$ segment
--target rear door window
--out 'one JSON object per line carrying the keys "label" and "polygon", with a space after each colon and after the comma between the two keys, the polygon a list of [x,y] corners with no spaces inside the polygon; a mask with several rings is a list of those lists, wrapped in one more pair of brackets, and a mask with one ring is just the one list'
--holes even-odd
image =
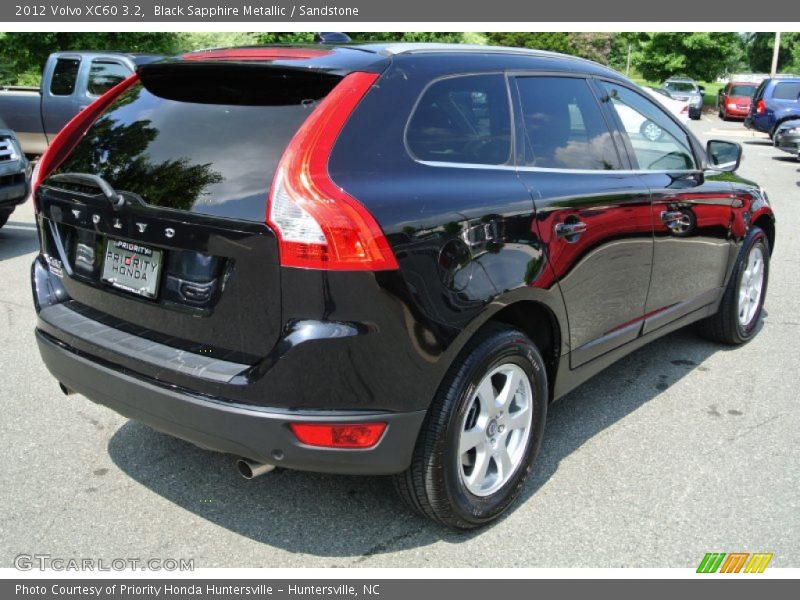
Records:
{"label": "rear door window", "polygon": [[773,98],[780,100],[788,100],[797,101],[800,96],[800,81],[796,82],[785,82],[777,83],[773,92]]}
{"label": "rear door window", "polygon": [[504,76],[499,74],[461,76],[440,80],[432,84],[423,94],[408,124],[406,135],[408,149],[415,158],[424,161],[471,164],[498,165],[508,163],[511,152],[511,120],[508,94]]}
{"label": "rear door window", "polygon": [[198,213],[264,222],[270,184],[278,163],[293,136],[319,102],[339,81],[338,77],[316,74],[291,74],[249,70],[238,72],[233,66],[207,74],[203,68],[181,69],[148,77],[140,73],[147,86],[138,83],[120,96],[95,123],[55,173],[75,172],[99,175],[118,191],[138,195],[147,205]]}
{"label": "rear door window", "polygon": [[98,96],[101,95],[128,77],[131,73],[129,69],[123,65],[115,61],[101,60],[92,60],[87,86],[87,90],[90,95]]}
{"label": "rear door window", "polygon": [[49,90],[52,95],[63,96],[69,96],[74,92],[81,61],[76,58],[58,58],[53,73]]}
{"label": "rear door window", "polygon": [[525,134],[525,165],[534,167],[585,170],[619,170],[622,166],[610,130],[604,118],[600,107],[586,80],[582,78],[570,77],[533,76],[516,78],[521,113]]}

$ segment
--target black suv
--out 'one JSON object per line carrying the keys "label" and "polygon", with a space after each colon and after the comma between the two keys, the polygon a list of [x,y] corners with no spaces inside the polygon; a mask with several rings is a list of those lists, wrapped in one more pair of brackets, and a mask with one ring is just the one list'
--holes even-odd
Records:
{"label": "black suv", "polygon": [[[209,50],[146,66],[84,111],[60,133],[39,166],[35,195],[42,248],[32,270],[39,350],[64,392],[74,391],[164,432],[238,457],[241,472],[252,477],[275,467],[356,474],[394,474],[399,493],[419,512],[454,527],[471,528],[492,520],[510,506],[530,471],[541,443],[548,404],[642,344],[698,320],[711,339],[742,344],[755,333],[766,291],[769,259],[775,236],[774,218],[763,190],[734,176],[742,150],[736,143],[713,141],[705,148],[642,90],[615,72],[592,62],[549,53],[505,48],[429,45],[359,45]],[[664,132],[655,142],[639,134],[647,120]]]}

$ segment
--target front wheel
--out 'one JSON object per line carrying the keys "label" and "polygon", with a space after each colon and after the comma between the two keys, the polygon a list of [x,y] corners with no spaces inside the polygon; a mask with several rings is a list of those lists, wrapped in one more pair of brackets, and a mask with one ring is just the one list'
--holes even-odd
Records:
{"label": "front wheel", "polygon": [[747,342],[754,336],[761,316],[768,284],[770,252],[769,242],[763,230],[754,226],[745,239],[737,259],[734,269],[717,313],[699,323],[700,332],[705,337],[714,341],[735,345]]}
{"label": "front wheel", "polygon": [[452,366],[430,408],[415,447],[412,463],[407,471],[394,477],[398,493],[410,506],[427,517],[454,528],[471,529],[494,520],[510,507],[519,493],[531,469],[543,436],[548,395],[547,381],[544,362],[538,350],[525,334],[511,327],[490,325],[474,340]]}

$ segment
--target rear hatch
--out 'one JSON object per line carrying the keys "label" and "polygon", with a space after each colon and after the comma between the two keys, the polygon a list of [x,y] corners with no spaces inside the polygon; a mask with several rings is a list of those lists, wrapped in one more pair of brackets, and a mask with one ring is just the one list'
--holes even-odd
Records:
{"label": "rear hatch", "polygon": [[70,299],[64,305],[83,317],[165,346],[224,361],[254,365],[269,353],[281,334],[280,273],[277,238],[264,220],[270,185],[279,161],[290,140],[315,107],[340,81],[342,72],[271,64],[180,61],[146,66],[139,71],[139,81],[122,94],[94,124],[55,171],[46,177],[36,193],[41,220],[42,250],[52,272],[59,276]]}

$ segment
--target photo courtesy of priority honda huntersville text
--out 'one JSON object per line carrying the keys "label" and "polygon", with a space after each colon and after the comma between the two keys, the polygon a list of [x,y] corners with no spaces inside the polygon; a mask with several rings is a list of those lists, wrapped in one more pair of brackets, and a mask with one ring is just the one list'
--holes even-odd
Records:
{"label": "photo courtesy of priority honda huntersville text", "polygon": [[30,271],[37,314],[36,338],[42,359],[65,393],[75,392],[177,438],[239,457],[239,471],[251,478],[277,467],[344,474],[393,475],[398,493],[416,511],[450,527],[469,529],[490,522],[511,507],[533,467],[542,440],[548,405],[617,360],[654,339],[691,324],[712,341],[744,344],[758,332],[777,229],[769,200],[759,185],[736,175],[743,149],[734,142],[711,140],[704,147],[673,112],[622,75],[594,62],[547,52],[486,46],[390,43],[236,48],[200,51],[145,64],[82,110],[52,141],[34,173],[33,191],[41,250]]}

